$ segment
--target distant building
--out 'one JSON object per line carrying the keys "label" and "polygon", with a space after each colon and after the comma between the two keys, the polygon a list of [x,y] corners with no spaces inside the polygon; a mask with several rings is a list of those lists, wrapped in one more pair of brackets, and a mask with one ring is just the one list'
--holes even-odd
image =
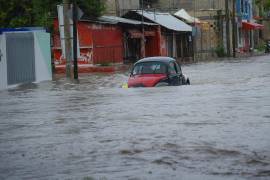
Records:
{"label": "distant building", "polygon": [[257,30],[263,29],[264,26],[255,22],[253,18],[253,1],[251,0],[237,0],[236,3],[236,9],[237,15],[236,13],[237,22],[236,27],[237,25],[237,46],[239,51],[240,49],[240,52],[247,52],[253,50],[255,46],[254,45],[254,34],[259,31]]}
{"label": "distant building", "polygon": [[[161,30],[161,34],[157,43],[159,43],[161,47],[161,56],[168,56],[173,57],[181,61],[189,60],[192,58],[193,54],[192,28],[192,27],[168,13],[164,12],[160,12],[147,10],[145,11],[138,10],[136,11],[131,11],[126,14],[125,17],[134,19],[139,20],[143,19],[144,22],[148,22],[155,23],[159,25]],[[146,37],[145,44],[151,44],[153,41],[151,37]]]}
{"label": "distant building", "polygon": [[[202,23],[193,27],[194,48],[194,54],[200,58],[205,59],[215,56],[216,51],[219,47],[223,47],[225,54],[232,54],[233,50],[233,43],[234,41],[238,52],[246,52],[252,50],[257,44],[259,33],[262,26],[255,24],[256,22],[253,18],[255,0],[132,0],[132,3],[127,0],[106,0],[110,7],[108,11],[121,16],[132,9],[140,9],[142,8],[147,11],[168,12],[172,14],[181,9],[184,9],[192,16],[200,19]],[[261,23],[265,24],[261,34],[265,39],[270,38],[268,31],[270,31],[269,21],[265,20]],[[233,25],[233,8],[235,11],[235,24]],[[228,13],[226,13],[226,2],[228,2]],[[235,35],[235,42],[233,39],[233,35]],[[228,14],[228,19],[226,19],[226,14]],[[235,26],[235,30],[233,33],[233,28]]]}
{"label": "distant building", "polygon": [[106,10],[105,15],[122,16],[123,15],[130,10],[140,9],[140,0],[105,0],[105,2]]}

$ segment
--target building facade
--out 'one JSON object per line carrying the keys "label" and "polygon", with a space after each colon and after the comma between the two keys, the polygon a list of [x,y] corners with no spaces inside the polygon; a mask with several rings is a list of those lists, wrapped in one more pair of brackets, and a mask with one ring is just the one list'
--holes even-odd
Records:
{"label": "building facade", "polygon": [[253,16],[252,15],[252,1],[250,0],[237,0],[236,2],[236,6],[237,28],[237,46],[240,52],[244,51],[249,51],[253,46],[253,33],[252,29],[245,27],[245,24],[252,21]]}
{"label": "building facade", "polygon": [[[181,9],[185,9],[191,16],[199,18],[202,23],[193,27],[194,51],[196,57],[204,59],[211,58],[217,54],[217,50],[221,49],[224,51],[222,54],[232,55],[232,52],[248,52],[256,47],[257,41],[255,37],[264,36],[264,39],[268,39],[267,35],[270,34],[266,32],[270,30],[270,26],[267,26],[269,22],[265,20],[261,23],[266,23],[260,36],[259,33],[260,26],[252,23],[256,23],[253,18],[255,0],[134,0],[132,5],[130,2],[129,5],[125,4],[120,0],[114,0],[115,6],[110,6],[115,8],[115,14],[125,14],[126,10],[142,8],[149,11],[168,12],[172,14]],[[116,12],[120,11],[120,13]]]}

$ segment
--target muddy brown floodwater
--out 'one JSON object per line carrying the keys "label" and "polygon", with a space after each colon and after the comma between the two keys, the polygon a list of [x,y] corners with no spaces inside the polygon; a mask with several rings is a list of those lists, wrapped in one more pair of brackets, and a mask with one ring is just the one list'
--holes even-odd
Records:
{"label": "muddy brown floodwater", "polygon": [[227,60],[220,62],[212,62],[192,64],[183,66],[184,73],[190,77],[192,86],[150,88],[122,89],[118,87],[129,78],[127,73],[121,73],[105,75],[91,74],[81,76],[79,85],[69,82],[64,78],[58,78],[51,82],[24,85],[8,90],[0,91],[0,179],[98,179],[116,180],[123,179],[142,180],[146,179],[195,180],[270,180],[270,56],[261,56],[239,60]]}

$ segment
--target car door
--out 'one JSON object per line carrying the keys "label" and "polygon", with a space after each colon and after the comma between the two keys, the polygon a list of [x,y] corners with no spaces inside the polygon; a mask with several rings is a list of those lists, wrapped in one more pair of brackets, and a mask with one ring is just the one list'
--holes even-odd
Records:
{"label": "car door", "polygon": [[175,67],[176,65],[177,72],[179,79],[179,83],[180,85],[185,84],[185,79],[182,72],[181,67],[176,61],[175,63]]}
{"label": "car door", "polygon": [[180,76],[179,71],[177,67],[177,64],[175,62],[171,62],[170,61],[168,70],[169,78],[170,85],[179,85],[181,84],[180,80]]}

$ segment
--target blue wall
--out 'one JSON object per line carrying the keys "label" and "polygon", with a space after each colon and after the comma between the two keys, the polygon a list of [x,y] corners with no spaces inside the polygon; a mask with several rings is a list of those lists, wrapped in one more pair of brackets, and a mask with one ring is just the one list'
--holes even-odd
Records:
{"label": "blue wall", "polygon": [[243,20],[251,20],[252,16],[252,0],[237,0],[236,3],[236,9],[237,15],[242,17]]}

